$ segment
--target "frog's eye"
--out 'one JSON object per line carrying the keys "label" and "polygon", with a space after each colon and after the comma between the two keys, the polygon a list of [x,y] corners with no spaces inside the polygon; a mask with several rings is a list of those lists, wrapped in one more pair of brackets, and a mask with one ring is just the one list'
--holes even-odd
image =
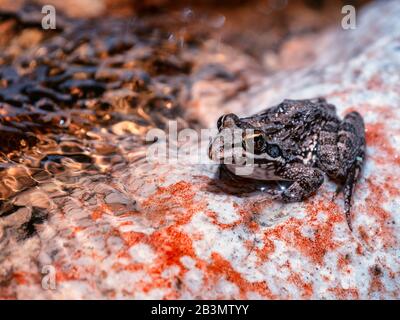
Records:
{"label": "frog's eye", "polygon": [[223,125],[223,121],[225,117],[225,115],[222,115],[217,121],[217,129],[219,130],[221,129]]}
{"label": "frog's eye", "polygon": [[274,144],[268,144],[267,149],[266,147],[268,155],[272,157],[272,158],[276,158],[280,156],[281,156],[282,153],[281,150],[278,145]]}
{"label": "frog's eye", "polygon": [[239,117],[236,115],[232,113],[228,114],[226,114],[221,116],[217,121],[217,127],[220,132],[222,128],[234,128],[239,125],[240,121]]}

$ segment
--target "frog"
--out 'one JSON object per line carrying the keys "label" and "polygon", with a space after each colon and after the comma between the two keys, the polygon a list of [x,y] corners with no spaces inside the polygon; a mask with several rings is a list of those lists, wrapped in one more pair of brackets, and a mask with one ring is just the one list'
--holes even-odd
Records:
{"label": "frog", "polygon": [[[232,174],[237,174],[237,169],[246,166],[251,166],[253,170],[245,177],[256,180],[281,181],[289,182],[285,188],[272,188],[265,191],[271,198],[286,202],[298,202],[303,201],[316,193],[327,177],[336,182],[337,188],[332,200],[339,194],[343,192],[345,220],[352,231],[352,219],[351,212],[353,193],[363,167],[365,156],[365,127],[363,117],[356,111],[352,111],[344,115],[343,120],[339,117],[335,106],[327,101],[323,96],[310,99],[286,99],[280,103],[248,117],[240,117],[233,113],[225,114],[219,117],[217,124],[218,133],[210,141],[208,152],[209,158],[217,162]],[[222,137],[228,131],[232,131],[241,131],[239,146],[236,141],[226,143]],[[237,155],[244,156],[245,162],[237,160]],[[231,153],[230,157],[225,156],[234,149],[240,153]]]}

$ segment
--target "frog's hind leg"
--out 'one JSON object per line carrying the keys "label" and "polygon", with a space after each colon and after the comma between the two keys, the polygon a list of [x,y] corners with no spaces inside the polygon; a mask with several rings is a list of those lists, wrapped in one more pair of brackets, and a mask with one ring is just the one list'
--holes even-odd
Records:
{"label": "frog's hind leg", "polygon": [[338,133],[338,148],[340,165],[340,169],[338,173],[338,178],[342,181],[344,181],[343,185],[344,205],[347,222],[352,230],[351,223],[351,213],[350,215],[352,195],[363,165],[365,154],[365,131],[363,119],[358,112],[352,112],[347,114],[340,125]]}
{"label": "frog's hind leg", "polygon": [[365,153],[365,136],[364,123],[360,114],[356,112],[351,112],[345,116],[343,121],[332,120],[327,122],[321,131],[319,136],[317,150],[317,166],[334,179],[341,183],[335,193],[343,192],[344,198],[344,204],[346,219],[351,230],[351,218],[350,214],[352,194],[360,172],[362,167]]}

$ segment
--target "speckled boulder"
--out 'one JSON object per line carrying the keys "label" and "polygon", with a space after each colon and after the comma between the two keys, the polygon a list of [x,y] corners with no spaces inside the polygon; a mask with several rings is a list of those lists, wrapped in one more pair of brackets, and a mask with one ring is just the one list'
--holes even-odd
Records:
{"label": "speckled boulder", "polygon": [[[115,169],[108,180],[89,179],[80,181],[80,186],[67,196],[51,197],[52,186],[22,194],[18,201],[22,204],[35,198],[38,207],[54,202],[54,211],[40,228],[39,236],[15,246],[14,260],[8,262],[14,271],[14,278],[1,291],[2,295],[21,298],[81,298],[246,299],[400,299],[400,291],[400,108],[400,2],[386,1],[367,6],[358,17],[358,29],[350,31],[331,30],[321,36],[321,46],[315,46],[315,62],[307,68],[295,71],[284,71],[259,82],[239,97],[225,103],[204,93],[212,87],[205,82],[193,87],[196,107],[193,112],[202,115],[209,127],[214,126],[216,118],[223,112],[231,111],[243,115],[249,115],[286,98],[296,99],[323,96],[337,107],[340,115],[356,109],[366,121],[367,157],[363,172],[355,192],[353,210],[353,233],[349,230],[344,215],[342,195],[332,201],[336,184],[327,180],[316,195],[301,203],[285,204],[267,199],[261,194],[236,185],[243,192],[234,192],[217,179],[217,164],[193,164],[189,156],[180,158],[178,162],[164,163],[136,161],[144,150],[131,150],[132,163]],[[56,290],[42,290],[40,272],[45,265],[54,266],[56,271]],[[203,141],[202,149],[205,153],[208,141]],[[30,214],[22,210],[19,215]]]}

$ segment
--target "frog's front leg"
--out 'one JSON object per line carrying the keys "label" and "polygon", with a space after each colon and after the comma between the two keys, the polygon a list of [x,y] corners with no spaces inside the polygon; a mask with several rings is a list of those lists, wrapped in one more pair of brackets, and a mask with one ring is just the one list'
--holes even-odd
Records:
{"label": "frog's front leg", "polygon": [[308,197],[320,187],[324,181],[324,177],[320,170],[318,169],[306,166],[301,163],[294,163],[287,165],[278,171],[277,175],[283,179],[283,180],[294,181],[288,188],[281,190],[273,190],[268,192],[275,197],[286,202],[296,202],[301,201]]}

